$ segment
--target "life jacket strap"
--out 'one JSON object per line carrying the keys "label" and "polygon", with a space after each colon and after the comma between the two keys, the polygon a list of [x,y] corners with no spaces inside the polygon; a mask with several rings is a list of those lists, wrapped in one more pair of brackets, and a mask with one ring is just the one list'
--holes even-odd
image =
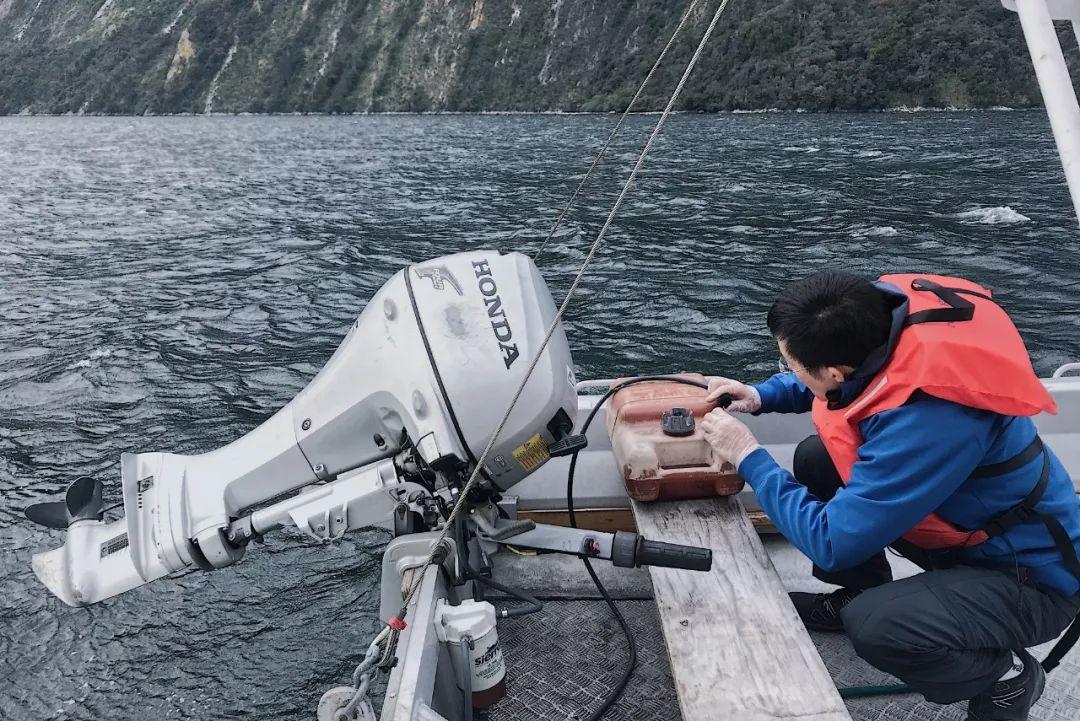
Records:
{"label": "life jacket strap", "polygon": [[[1017,455],[1002,462],[980,466],[973,471],[969,478],[983,478],[1004,475],[1019,469],[1034,460],[1043,452],[1044,446],[1041,438],[1037,433],[1033,440]],[[1026,497],[1021,503],[1027,502]]]}
{"label": "life jacket strap", "polygon": [[1039,478],[1032,490],[1018,503],[1011,508],[987,521],[981,529],[990,538],[1002,535],[1015,526],[1038,518],[1039,512],[1035,509],[1045,492],[1048,483],[1050,472],[1049,456],[1044,453],[1041,439],[1037,434],[1032,443],[1016,456],[1003,462],[980,467],[973,472],[971,477],[982,478],[1002,475],[1016,470],[1034,460],[1040,454],[1044,459]]}
{"label": "life jacket strap", "polygon": [[[1058,519],[1052,515],[1044,512],[1038,512],[1039,519],[1043,522],[1063,557],[1066,566],[1076,578],[1080,581],[1080,565],[1074,545],[1068,533]],[[1080,615],[1078,615],[1041,663],[1045,672],[1049,672],[1054,669],[1080,639]],[[1049,456],[1045,455],[1044,468],[1049,469]]]}
{"label": "life jacket strap", "polygon": [[975,306],[970,300],[962,298],[960,294],[975,296],[993,302],[992,298],[985,294],[961,288],[946,287],[928,279],[918,278],[911,282],[911,288],[916,291],[931,291],[950,307],[923,310],[912,313],[905,319],[905,327],[916,324],[932,322],[963,322],[972,320],[974,316]]}
{"label": "life jacket strap", "polygon": [[1041,663],[1044,671],[1048,673],[1058,666],[1063,658],[1066,656],[1080,638],[1080,616],[1073,619],[1073,621],[1061,638],[1055,645]]}
{"label": "life jacket strap", "polygon": [[1043,460],[1038,481],[1026,497],[1010,509],[986,522],[981,530],[991,538],[1001,535],[1017,525],[1035,520],[1043,523],[1063,558],[1067,569],[1080,581],[1080,559],[1077,555],[1075,545],[1065,528],[1054,515],[1036,509],[1048,485],[1051,470],[1050,457],[1046,452],[1041,437],[1037,436],[1020,454],[1004,462],[978,467],[971,477],[981,478],[1001,475],[1017,470],[1041,455]]}
{"label": "life jacket strap", "polygon": [[[1050,457],[1045,451],[1041,438],[1037,435],[1030,445],[1016,456],[1004,462],[978,467],[971,477],[979,478],[996,476],[1014,471],[1029,463],[1041,454],[1043,461],[1039,479],[1030,493],[1017,505],[986,523],[982,530],[990,537],[999,536],[1018,524],[1038,520],[1043,523],[1062,557],[1067,569],[1080,581],[1080,563],[1074,543],[1065,528],[1057,518],[1036,508],[1046,490],[1051,470]],[[1073,621],[1060,639],[1041,663],[1044,671],[1049,672],[1058,666],[1064,657],[1080,639],[1080,615]]]}

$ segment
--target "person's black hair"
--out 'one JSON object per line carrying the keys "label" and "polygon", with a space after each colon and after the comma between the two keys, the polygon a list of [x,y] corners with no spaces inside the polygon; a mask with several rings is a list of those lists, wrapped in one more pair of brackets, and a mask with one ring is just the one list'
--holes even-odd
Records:
{"label": "person's black hair", "polygon": [[788,353],[793,361],[813,372],[827,366],[849,366],[857,368],[871,352],[888,341],[891,325],[891,312],[885,296],[867,279],[844,271],[826,270],[814,273],[785,287],[768,312],[767,325],[776,338],[784,341]]}

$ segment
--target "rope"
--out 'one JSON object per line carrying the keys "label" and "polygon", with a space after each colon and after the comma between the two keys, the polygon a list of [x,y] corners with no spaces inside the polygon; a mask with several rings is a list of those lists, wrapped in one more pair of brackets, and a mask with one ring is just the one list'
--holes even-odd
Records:
{"label": "rope", "polygon": [[663,60],[700,0],[692,0],[683,14],[675,30],[635,94],[626,107],[615,126],[593,160],[585,175],[576,188],[557,218],[546,238],[533,256],[534,262],[538,262],[541,255],[560,227],[565,216],[586,184],[600,161],[605,155],[611,143],[619,132],[624,122]]}
{"label": "rope", "polygon": [[[647,141],[616,200],[546,332],[543,340],[533,357],[506,411],[486,445],[441,532],[422,566],[424,570],[430,565],[439,547],[444,543],[468,496],[481,477],[480,472],[540,360],[572,299],[584,275],[603,242],[611,225],[627,196],[649,153],[702,54],[704,47],[711,36],[730,0],[722,0]],[[410,587],[397,617],[399,621],[404,621],[411,601],[421,584],[425,574],[421,572]]]}

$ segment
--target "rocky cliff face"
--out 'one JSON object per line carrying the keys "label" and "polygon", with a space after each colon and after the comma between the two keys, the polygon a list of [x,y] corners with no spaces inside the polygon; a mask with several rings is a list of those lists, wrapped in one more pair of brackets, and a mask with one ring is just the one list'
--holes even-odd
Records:
{"label": "rocky cliff face", "polygon": [[[629,100],[689,3],[683,0],[0,0],[0,113],[347,112],[397,110],[604,110],[620,108]],[[715,110],[745,108],[867,109],[896,106],[1028,106],[1039,101],[1017,20],[994,0],[733,0],[684,98],[683,109]],[[661,107],[719,0],[700,0],[689,27],[644,100],[643,108]]]}

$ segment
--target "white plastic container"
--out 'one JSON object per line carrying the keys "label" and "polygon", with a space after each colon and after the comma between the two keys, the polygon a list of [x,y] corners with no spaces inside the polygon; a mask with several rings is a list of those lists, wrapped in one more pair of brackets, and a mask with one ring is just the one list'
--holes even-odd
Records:
{"label": "white plastic container", "polygon": [[467,646],[474,708],[487,708],[505,696],[505,664],[497,636],[495,607],[487,602],[479,602],[469,599],[454,607],[441,598],[437,603],[434,621],[438,639],[451,645],[451,653],[456,665],[463,656],[462,645]]}

